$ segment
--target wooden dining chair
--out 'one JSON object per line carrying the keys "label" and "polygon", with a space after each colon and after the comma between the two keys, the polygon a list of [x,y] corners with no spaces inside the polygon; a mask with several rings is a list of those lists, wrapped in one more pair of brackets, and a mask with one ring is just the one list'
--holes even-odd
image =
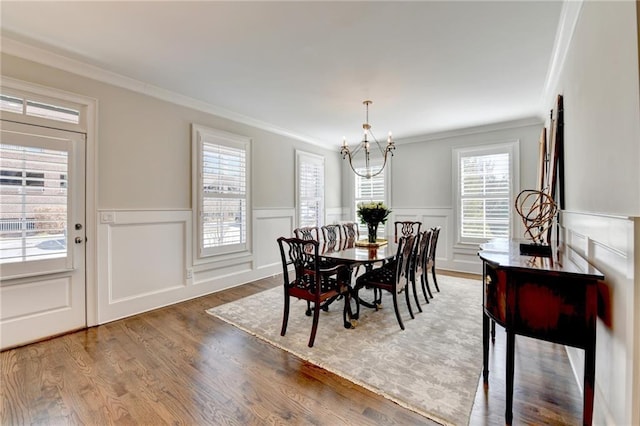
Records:
{"label": "wooden dining chair", "polygon": [[394,242],[397,242],[400,237],[406,237],[412,235],[417,235],[420,231],[422,223],[418,221],[394,221]]}
{"label": "wooden dining chair", "polygon": [[[428,299],[433,298],[429,284],[428,277],[428,268],[429,252],[431,245],[431,241],[433,233],[432,228],[422,232],[421,234],[413,279],[414,284],[419,276],[420,284],[426,303],[430,303]],[[417,304],[417,296],[414,289],[414,294]]]}
{"label": "wooden dining chair", "polygon": [[[395,268],[383,266],[372,270],[365,273],[358,278],[354,287],[355,297],[358,301],[358,293],[361,288],[371,288],[389,291],[392,295],[394,308],[397,320],[401,329],[405,329],[398,306],[398,294],[404,292],[407,306],[411,319],[415,318],[411,306],[408,293],[409,273],[409,266],[417,237],[413,236],[400,237],[396,255]],[[379,303],[378,300],[376,303],[376,310]]]}
{"label": "wooden dining chair", "polygon": [[[345,274],[341,272],[347,268],[343,265],[335,265],[330,268],[320,268],[319,242],[314,240],[305,240],[297,238],[289,238],[281,237],[277,240],[279,245],[283,269],[284,295],[284,307],[281,336],[285,335],[287,329],[290,306],[290,298],[294,297],[306,301],[312,305],[313,318],[311,331],[308,346],[313,347],[318,326],[320,309],[324,309],[341,295],[345,297],[344,321],[345,327],[351,327],[350,318],[350,296],[348,284],[344,279]],[[293,277],[290,277],[289,267],[293,267]]]}
{"label": "wooden dining chair", "polygon": [[343,235],[344,239],[348,241],[357,241],[359,238],[359,228],[357,223],[353,222],[342,223]]}
{"label": "wooden dining chair", "polygon": [[427,267],[431,271],[436,291],[440,292],[437,280],[436,273],[436,265],[435,267],[436,259],[436,252],[438,239],[441,228],[440,226],[431,228],[432,234],[431,238],[428,258]]}
{"label": "wooden dining chair", "polygon": [[300,227],[295,229],[294,232],[295,237],[305,240],[311,240],[320,241],[320,229],[316,226],[309,226],[305,227]]}
{"label": "wooden dining chair", "polygon": [[321,227],[322,234],[326,245],[335,249],[340,248],[342,240],[342,229],[340,225],[336,224],[332,224],[330,225],[325,225]]}

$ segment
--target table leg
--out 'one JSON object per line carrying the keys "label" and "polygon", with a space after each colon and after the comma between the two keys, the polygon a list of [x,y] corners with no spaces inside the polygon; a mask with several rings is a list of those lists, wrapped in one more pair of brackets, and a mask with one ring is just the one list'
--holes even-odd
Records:
{"label": "table leg", "polygon": [[513,418],[513,401],[514,379],[514,361],[515,339],[515,333],[507,328],[506,333],[507,337],[506,372],[506,400],[505,421],[507,425],[511,425]]}
{"label": "table leg", "polygon": [[595,347],[591,346],[585,350],[585,360],[584,383],[583,419],[583,425],[588,426],[592,425],[594,392],[595,372]]}
{"label": "table leg", "polygon": [[489,374],[488,364],[489,350],[489,328],[490,318],[483,311],[483,374],[484,382],[487,383]]}

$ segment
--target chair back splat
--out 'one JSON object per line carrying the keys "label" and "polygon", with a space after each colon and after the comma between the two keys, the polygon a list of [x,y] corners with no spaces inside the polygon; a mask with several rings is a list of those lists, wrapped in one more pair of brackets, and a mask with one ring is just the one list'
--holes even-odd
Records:
{"label": "chair back splat", "polygon": [[295,229],[294,232],[295,237],[305,240],[311,240],[320,241],[320,229],[316,226],[310,226],[306,227],[300,227]]}
{"label": "chair back splat", "polygon": [[414,236],[419,234],[422,223],[417,221],[395,221],[394,224],[394,241],[397,242],[400,237],[405,237],[409,236],[414,235]]}
{"label": "chair back splat", "polygon": [[335,249],[339,248],[343,240],[342,235],[342,227],[336,223],[331,225],[325,225],[321,227],[323,238],[325,242],[329,247],[333,247]]}
{"label": "chair back splat", "polygon": [[345,240],[349,240],[356,241],[359,239],[359,228],[357,223],[353,222],[348,222],[350,223],[346,223],[342,224],[343,230],[343,235],[345,239]]}

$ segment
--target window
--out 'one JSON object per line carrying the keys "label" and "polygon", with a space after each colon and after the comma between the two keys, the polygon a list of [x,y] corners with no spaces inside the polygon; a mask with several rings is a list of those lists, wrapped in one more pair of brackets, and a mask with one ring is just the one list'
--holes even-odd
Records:
{"label": "window", "polygon": [[511,223],[513,191],[516,186],[517,175],[515,171],[517,163],[517,143],[504,144],[456,150],[456,175],[458,235],[457,242],[474,244],[483,242],[493,238],[509,238],[511,234],[512,222]]}
{"label": "window", "polygon": [[25,97],[13,96],[3,92],[0,96],[0,110],[28,116],[37,117],[68,123],[79,124],[80,120],[80,112],[79,108],[72,107],[68,107],[64,105],[55,104],[47,102],[43,102]]}
{"label": "window", "polygon": [[194,178],[194,200],[197,200],[196,213],[198,252],[200,257],[248,250],[247,245],[247,236],[249,195],[250,169],[249,164],[250,140],[243,137],[194,125],[193,130],[194,162],[197,166],[197,174]]}
{"label": "window", "polygon": [[55,184],[60,173],[66,174],[69,169],[69,153],[65,150],[36,148],[5,143],[0,145],[0,157],[4,168],[0,170],[0,264],[16,263],[58,258],[66,258],[67,254],[66,234],[69,199],[67,189],[61,191]]}
{"label": "window", "polygon": [[297,186],[298,227],[313,226],[321,227],[324,223],[324,158],[320,156],[300,151],[296,151],[296,166],[297,174],[296,178]]}
{"label": "window", "polygon": [[[357,205],[361,202],[386,202],[385,192],[385,178],[389,165],[387,165],[387,169],[383,170],[380,174],[370,178],[366,178],[355,175],[354,219],[359,226],[360,235],[367,235],[367,230],[366,225],[361,224],[357,215]],[[380,224],[378,228],[378,234],[385,235],[385,224]],[[379,164],[372,163],[371,168],[377,171],[382,165],[381,161]],[[356,167],[357,172],[362,174],[366,173],[365,167]]]}

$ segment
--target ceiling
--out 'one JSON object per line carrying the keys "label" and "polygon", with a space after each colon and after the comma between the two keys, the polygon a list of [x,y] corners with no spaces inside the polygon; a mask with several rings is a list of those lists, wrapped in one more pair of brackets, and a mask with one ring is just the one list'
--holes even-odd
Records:
{"label": "ceiling", "polygon": [[362,101],[371,98],[369,121],[377,138],[384,141],[389,130],[400,141],[428,134],[543,115],[543,96],[562,8],[560,1],[329,2],[325,1],[259,2],[170,1],[42,2],[2,0],[0,12],[3,38],[29,44],[210,105],[235,117],[244,117],[307,141],[331,147],[339,145],[344,135],[351,143],[360,140],[365,113]]}

